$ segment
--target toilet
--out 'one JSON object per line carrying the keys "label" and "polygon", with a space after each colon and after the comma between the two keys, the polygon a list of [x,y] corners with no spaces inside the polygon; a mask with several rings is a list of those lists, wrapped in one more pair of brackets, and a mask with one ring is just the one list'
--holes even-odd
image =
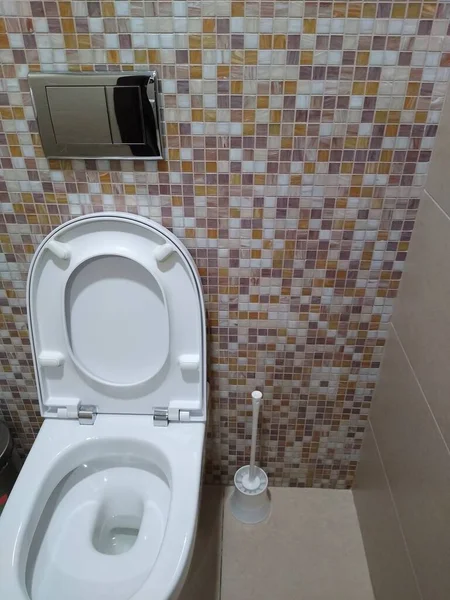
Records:
{"label": "toilet", "polygon": [[40,408],[44,421],[0,519],[0,599],[16,600],[175,600],[180,593],[189,567],[195,537],[199,503],[207,405],[205,312],[199,275],[189,252],[171,232],[149,219],[123,213],[99,213],[79,217],[56,228],[40,245],[31,264],[27,287],[28,319]]}

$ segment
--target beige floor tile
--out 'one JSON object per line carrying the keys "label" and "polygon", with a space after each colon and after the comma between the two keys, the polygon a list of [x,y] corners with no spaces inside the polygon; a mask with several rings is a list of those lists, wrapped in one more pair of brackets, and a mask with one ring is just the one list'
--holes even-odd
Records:
{"label": "beige floor tile", "polygon": [[220,578],[221,546],[223,503],[223,486],[204,486],[203,490],[196,541],[191,565],[187,579],[178,600],[220,600]]}
{"label": "beige floor tile", "polygon": [[228,499],[231,489],[227,489],[224,514],[222,577],[222,591],[221,600],[374,600],[355,508],[351,492],[344,491],[288,488],[273,488],[272,493],[272,513],[266,522],[252,526],[240,524],[230,513]]}

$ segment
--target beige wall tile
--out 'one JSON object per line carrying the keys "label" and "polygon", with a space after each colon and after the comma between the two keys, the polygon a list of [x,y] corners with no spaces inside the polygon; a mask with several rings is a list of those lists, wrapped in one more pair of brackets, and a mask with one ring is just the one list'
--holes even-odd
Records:
{"label": "beige wall tile", "polygon": [[428,195],[424,192],[405,271],[401,286],[400,295],[395,307],[393,322],[418,379],[429,402],[430,406],[448,444],[450,444],[450,309],[450,221]]}
{"label": "beige wall tile", "polygon": [[353,493],[364,543],[365,550],[375,596],[378,600],[421,600],[410,561],[385,474],[371,428],[368,426],[365,436],[359,465],[357,471]]}
{"label": "beige wall tile", "polygon": [[437,138],[434,147],[425,188],[441,207],[450,215],[450,154],[449,150],[450,140],[450,93],[447,91],[447,97],[441,115]]}
{"label": "beige wall tile", "polygon": [[423,598],[427,600],[447,600],[450,596],[450,455],[416,380],[394,329],[390,325],[391,335],[386,350],[381,375],[371,413],[371,423],[380,451]]}

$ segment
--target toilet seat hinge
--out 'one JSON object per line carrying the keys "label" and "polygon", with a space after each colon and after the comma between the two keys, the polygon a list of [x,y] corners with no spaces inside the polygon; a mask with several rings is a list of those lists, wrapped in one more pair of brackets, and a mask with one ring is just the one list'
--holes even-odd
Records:
{"label": "toilet seat hinge", "polygon": [[93,405],[79,405],[78,410],[78,420],[81,425],[93,425],[95,421],[97,414],[97,407]]}
{"label": "toilet seat hinge", "polygon": [[167,427],[169,422],[169,412],[168,408],[155,407],[154,409],[153,416],[153,421],[155,426],[160,427]]}
{"label": "toilet seat hinge", "polygon": [[155,407],[153,414],[153,421],[155,426],[160,427],[167,427],[170,422],[189,422],[191,419],[189,410],[181,409],[172,402],[169,402],[169,407]]}

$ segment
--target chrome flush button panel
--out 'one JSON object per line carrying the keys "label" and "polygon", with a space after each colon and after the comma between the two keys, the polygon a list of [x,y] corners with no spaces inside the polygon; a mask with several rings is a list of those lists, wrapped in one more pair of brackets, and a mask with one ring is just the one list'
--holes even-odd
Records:
{"label": "chrome flush button panel", "polygon": [[158,99],[158,80],[156,71],[142,73],[117,73],[111,74],[87,73],[32,73],[28,76],[41,139],[45,155],[51,158],[77,158],[162,159],[162,151]]}

